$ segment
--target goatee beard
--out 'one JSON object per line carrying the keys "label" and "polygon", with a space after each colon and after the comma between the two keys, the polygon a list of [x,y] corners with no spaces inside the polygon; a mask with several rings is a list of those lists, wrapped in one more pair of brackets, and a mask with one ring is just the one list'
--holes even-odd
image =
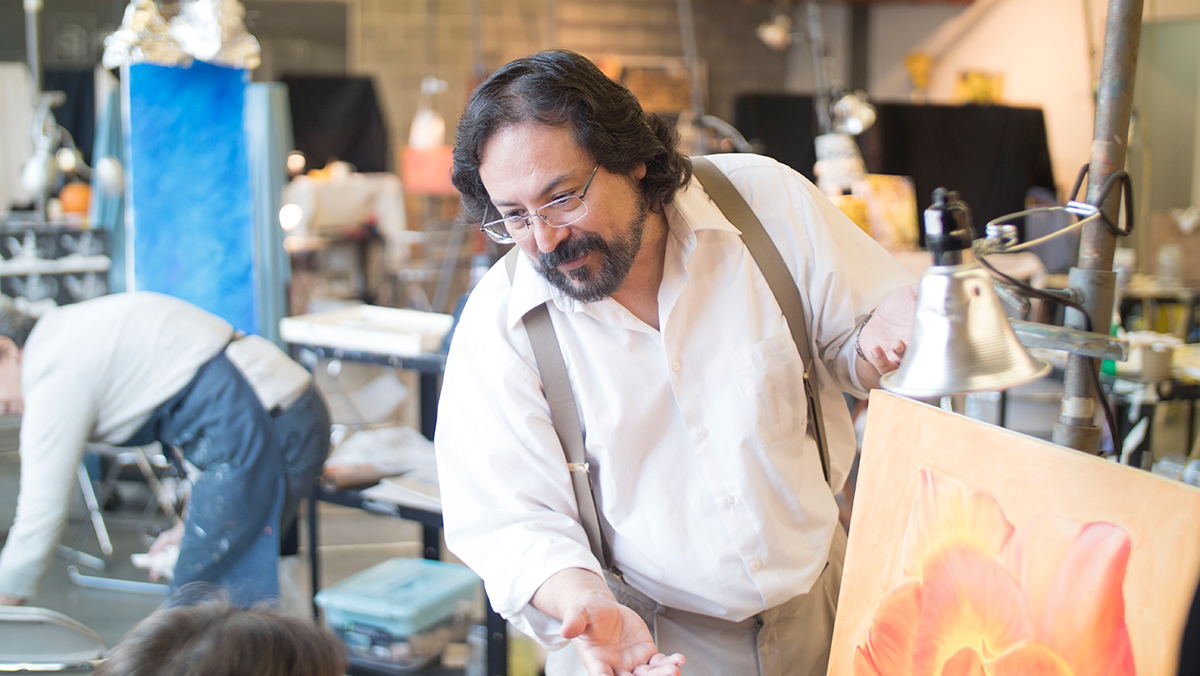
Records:
{"label": "goatee beard", "polygon": [[[639,193],[637,211],[625,231],[607,240],[593,232],[577,231],[559,244],[552,252],[540,254],[535,266],[543,277],[567,296],[584,303],[595,302],[612,296],[621,286],[630,272],[640,248],[649,212],[643,197]],[[565,274],[559,270],[557,266],[594,252],[600,252],[600,262],[595,266],[583,265]]]}

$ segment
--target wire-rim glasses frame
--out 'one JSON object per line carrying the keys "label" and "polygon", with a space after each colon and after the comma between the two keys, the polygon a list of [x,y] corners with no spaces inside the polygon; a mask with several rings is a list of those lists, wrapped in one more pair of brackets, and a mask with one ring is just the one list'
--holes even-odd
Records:
{"label": "wire-rim glasses frame", "polygon": [[480,229],[492,240],[501,244],[510,244],[525,239],[532,230],[532,220],[535,216],[551,227],[558,228],[569,226],[577,222],[587,215],[588,209],[584,199],[599,168],[598,163],[579,192],[561,196],[535,209],[531,215],[512,215],[481,224]]}

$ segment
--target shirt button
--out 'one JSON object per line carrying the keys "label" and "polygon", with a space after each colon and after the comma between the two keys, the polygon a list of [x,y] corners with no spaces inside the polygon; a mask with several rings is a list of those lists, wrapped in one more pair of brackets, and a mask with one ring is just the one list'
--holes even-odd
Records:
{"label": "shirt button", "polygon": [[673,361],[672,367],[673,371],[678,372],[681,370],[681,364],[679,361],[675,361],[674,363]]}
{"label": "shirt button", "polygon": [[697,435],[702,439],[707,437],[708,433],[707,429],[705,428],[699,428],[697,431]]}
{"label": "shirt button", "polygon": [[760,559],[756,558],[750,562],[751,568],[755,571],[761,571],[764,566],[763,562]]}
{"label": "shirt button", "polygon": [[732,506],[736,501],[734,495],[726,495],[724,498],[724,503],[728,506]]}

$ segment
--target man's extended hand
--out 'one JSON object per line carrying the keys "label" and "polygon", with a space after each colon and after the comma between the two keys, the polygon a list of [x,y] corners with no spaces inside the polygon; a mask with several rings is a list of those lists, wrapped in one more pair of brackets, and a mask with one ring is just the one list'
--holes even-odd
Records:
{"label": "man's extended hand", "polygon": [[531,604],[543,613],[562,620],[561,636],[571,640],[590,676],[680,676],[685,659],[681,654],[667,656],[659,652],[645,623],[637,613],[617,601],[601,576],[587,569],[569,568],[554,573],[535,593]]}
{"label": "man's extended hand", "polygon": [[593,596],[565,613],[562,629],[563,638],[571,638],[590,676],[679,676],[686,658],[679,654],[669,656],[659,653],[645,623],[633,610],[610,599]]}
{"label": "man's extended hand", "polygon": [[858,345],[870,364],[864,365],[858,359],[860,380],[869,388],[877,386],[879,377],[898,368],[910,340],[916,309],[916,286],[910,286],[893,292],[882,300],[867,323],[862,328],[857,338]]}
{"label": "man's extended hand", "polygon": [[12,595],[0,592],[0,606],[20,606],[25,604],[27,600],[25,597]]}

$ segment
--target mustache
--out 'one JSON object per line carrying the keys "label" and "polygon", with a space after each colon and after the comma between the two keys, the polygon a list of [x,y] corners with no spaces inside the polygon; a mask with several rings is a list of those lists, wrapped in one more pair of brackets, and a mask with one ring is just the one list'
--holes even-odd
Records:
{"label": "mustache", "polygon": [[552,270],[559,265],[578,258],[594,251],[606,252],[608,248],[602,237],[595,233],[587,232],[573,235],[559,244],[552,252],[538,254],[539,265],[545,270]]}

